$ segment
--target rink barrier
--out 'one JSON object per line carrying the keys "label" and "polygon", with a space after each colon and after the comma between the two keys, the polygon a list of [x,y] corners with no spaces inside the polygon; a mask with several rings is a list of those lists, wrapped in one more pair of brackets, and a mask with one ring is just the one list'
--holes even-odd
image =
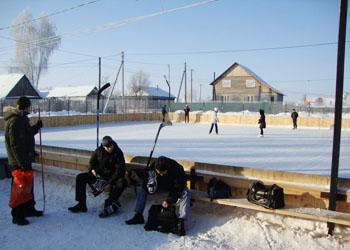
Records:
{"label": "rink barrier", "polygon": [[[317,175],[267,170],[263,169],[241,167],[176,160],[185,168],[189,180],[188,185],[193,195],[197,200],[211,202],[205,193],[208,181],[213,177],[221,179],[231,186],[231,190],[234,198],[230,199],[216,199],[214,203],[252,209],[255,210],[301,218],[327,222],[350,226],[350,179],[343,178],[339,178],[338,183],[338,191],[337,212],[328,211],[330,177]],[[83,171],[87,170],[92,151],[87,150],[75,149],[43,145],[43,164],[68,169]],[[270,185],[274,183],[284,188],[286,208],[273,210],[260,207],[246,201],[246,193],[249,185],[256,180],[261,180],[265,184]],[[125,155],[127,169],[133,169],[141,171],[145,167],[148,157]]]}
{"label": "rink barrier", "polygon": [[[43,122],[45,127],[78,126],[76,125],[92,124],[96,123],[96,115],[72,115],[68,116],[60,116],[42,117]],[[162,117],[160,113],[135,113],[131,114],[100,114],[100,123],[127,121],[161,121]],[[218,115],[219,123],[226,124],[249,125],[256,125],[259,118],[257,115],[242,115],[219,113]],[[298,117],[298,127],[329,128],[333,128],[334,118],[318,117]],[[286,117],[270,115],[266,115],[266,119],[267,127],[274,126],[288,126],[292,127],[292,121],[290,117]],[[191,123],[210,123],[212,118],[210,113],[197,113],[191,112],[189,118]],[[184,122],[184,114],[182,113],[172,112],[174,113],[169,113],[169,119],[175,122]],[[350,129],[350,118],[342,118],[342,129]],[[0,130],[4,130],[4,122],[3,118],[0,118]],[[29,118],[33,124],[37,121],[37,117]]]}

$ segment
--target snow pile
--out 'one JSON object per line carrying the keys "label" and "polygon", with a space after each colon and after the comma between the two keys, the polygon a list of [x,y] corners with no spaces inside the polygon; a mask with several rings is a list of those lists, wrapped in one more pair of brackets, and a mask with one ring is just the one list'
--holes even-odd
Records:
{"label": "snow pile", "polygon": [[[191,216],[187,224],[187,235],[183,237],[155,232],[146,232],[141,225],[129,226],[123,222],[133,216],[133,207],[135,196],[132,190],[128,190],[121,198],[122,208],[118,214],[109,218],[99,219],[98,213],[102,206],[105,193],[95,198],[89,193],[87,203],[89,212],[80,214],[75,214],[68,212],[67,207],[75,204],[74,197],[75,190],[74,177],[64,176],[61,170],[55,173],[52,169],[45,175],[46,209],[44,217],[36,218],[29,218],[30,225],[21,227],[12,224],[10,210],[7,204],[10,187],[10,179],[0,180],[0,191],[2,195],[0,207],[1,235],[0,233],[1,249],[48,249],[52,250],[71,249],[165,249],[285,249],[350,249],[350,228],[336,227],[334,236],[328,236],[326,223],[322,223],[279,216],[207,203],[195,202],[191,210]],[[41,180],[40,173],[35,174],[35,193],[38,209],[42,208]],[[152,203],[159,203],[161,200],[150,197],[146,211]]]}

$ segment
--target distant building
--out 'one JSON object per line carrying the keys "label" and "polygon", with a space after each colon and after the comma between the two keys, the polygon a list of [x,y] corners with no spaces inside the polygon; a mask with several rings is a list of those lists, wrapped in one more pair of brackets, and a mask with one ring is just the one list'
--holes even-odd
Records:
{"label": "distant building", "polygon": [[273,103],[279,102],[283,102],[283,98],[284,94],[279,91],[268,84],[248,68],[244,66],[237,63],[234,63],[224,72],[212,82],[209,84],[213,86],[213,100],[221,100],[225,102],[260,102],[265,101]]}
{"label": "distant building", "polygon": [[0,99],[16,99],[21,96],[26,96],[33,99],[41,99],[41,95],[39,91],[35,88],[27,77],[23,74],[7,74],[5,75],[0,75]]}
{"label": "distant building", "polygon": [[69,99],[73,101],[84,101],[87,99],[92,98],[96,98],[98,90],[96,86],[92,85],[82,85],[80,86],[71,86],[59,87],[55,87],[49,90],[43,91],[42,92],[43,94],[46,93],[45,97],[47,98],[68,99]]}
{"label": "distant building", "polygon": [[[305,96],[304,99],[304,105],[306,106],[318,108],[334,108],[335,106],[335,98],[330,97],[314,96]],[[346,92],[343,96],[343,107],[350,107],[350,93]]]}
{"label": "distant building", "polygon": [[175,96],[170,94],[170,97],[168,92],[158,87],[144,87],[140,92],[139,96],[146,96],[149,98],[147,99],[156,100],[168,100],[173,101],[175,100]]}

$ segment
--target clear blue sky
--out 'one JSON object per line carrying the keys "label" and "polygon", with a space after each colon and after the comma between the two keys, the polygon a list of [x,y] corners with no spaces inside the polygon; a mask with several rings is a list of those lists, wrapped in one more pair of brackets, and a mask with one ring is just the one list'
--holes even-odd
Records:
{"label": "clear blue sky", "polygon": [[[214,72],[219,75],[235,62],[242,64],[250,69],[271,85],[286,95],[284,100],[291,101],[300,100],[304,94],[332,97],[335,91],[337,44],[290,49],[241,51],[247,49],[276,48],[312,44],[337,42],[338,36],[339,0],[220,0],[196,7],[163,14],[118,27],[92,32],[91,29],[131,18],[150,14],[203,1],[201,0],[185,1],[177,0],[100,0],[99,1],[49,17],[57,25],[57,33],[61,35],[61,46],[50,59],[49,69],[43,76],[39,84],[40,88],[50,86],[92,84],[98,84],[98,56],[102,57],[102,78],[113,82],[121,61],[120,52],[125,51],[125,81],[127,86],[130,76],[140,69],[151,76],[152,85],[168,90],[162,75],[168,74],[168,64],[170,64],[172,94],[177,96],[185,61],[188,66],[187,90],[190,91],[190,69],[193,69],[193,84],[194,94],[198,99],[200,85],[202,85],[202,99],[211,96],[211,88],[208,84],[212,81]],[[0,27],[6,27],[18,16],[23,9],[27,9],[35,18],[44,12],[48,14],[89,2],[89,0],[62,0],[58,1],[22,0],[0,0]],[[14,42],[2,37],[10,37],[9,30],[0,30],[0,74],[7,73],[7,67],[14,54]],[[347,43],[344,91],[350,92],[349,52]],[[192,52],[209,51],[214,52],[200,54]],[[221,50],[228,50],[232,52],[216,53]],[[121,82],[118,82],[117,90],[121,90]],[[349,21],[346,32],[349,38]],[[74,52],[87,55],[67,53]]]}

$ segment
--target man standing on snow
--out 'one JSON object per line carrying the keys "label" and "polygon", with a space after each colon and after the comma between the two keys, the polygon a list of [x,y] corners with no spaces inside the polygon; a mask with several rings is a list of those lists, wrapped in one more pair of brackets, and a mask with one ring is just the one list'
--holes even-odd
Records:
{"label": "man standing on snow", "polygon": [[185,173],[183,167],[174,160],[171,159],[161,155],[157,160],[152,163],[148,172],[148,175],[138,192],[135,207],[135,215],[125,223],[129,225],[138,224],[144,224],[143,211],[144,211],[148,194],[153,194],[160,189],[169,192],[167,198],[162,202],[162,206],[165,208],[172,205],[179,204],[179,218],[177,228],[178,235],[181,236],[185,235],[184,221],[188,217],[190,206],[190,196],[186,184]]}
{"label": "man standing on snow", "polygon": [[[31,103],[28,97],[22,96],[17,101],[17,108],[7,107],[4,109],[5,131],[5,142],[9,165],[13,176],[14,170],[23,170],[27,172],[32,171],[32,163],[34,160],[34,153],[35,142],[34,135],[38,133],[39,129],[43,126],[42,121],[39,119],[35,125],[31,126],[27,116],[31,110]],[[31,193],[33,198],[15,207],[13,207],[11,213],[13,218],[12,223],[19,225],[26,225],[30,222],[25,218],[28,217],[36,216],[38,217],[43,215],[43,211],[39,211],[35,209],[35,201],[32,187]],[[33,187],[33,183],[29,184]],[[13,184],[13,178],[12,180],[12,186]]]}
{"label": "man standing on snow", "polygon": [[298,114],[295,109],[293,109],[291,115],[291,116],[293,123],[293,129],[297,129],[297,122]]}
{"label": "man standing on snow", "polygon": [[162,121],[165,122],[167,118],[166,119],[167,114],[168,114],[166,105],[165,104],[162,108],[161,113],[162,111]]}
{"label": "man standing on snow", "polygon": [[104,136],[101,145],[96,149],[92,155],[89,163],[90,167],[88,172],[78,174],[76,178],[76,201],[78,201],[77,205],[68,208],[68,210],[74,213],[83,212],[87,212],[86,199],[86,185],[88,184],[93,190],[94,195],[96,196],[104,190],[109,191],[109,197],[105,200],[104,209],[100,212],[99,217],[103,218],[108,216],[117,212],[120,206],[118,200],[123,191],[126,187],[127,183],[124,177],[125,175],[125,161],[123,153],[114,140],[109,136]]}

